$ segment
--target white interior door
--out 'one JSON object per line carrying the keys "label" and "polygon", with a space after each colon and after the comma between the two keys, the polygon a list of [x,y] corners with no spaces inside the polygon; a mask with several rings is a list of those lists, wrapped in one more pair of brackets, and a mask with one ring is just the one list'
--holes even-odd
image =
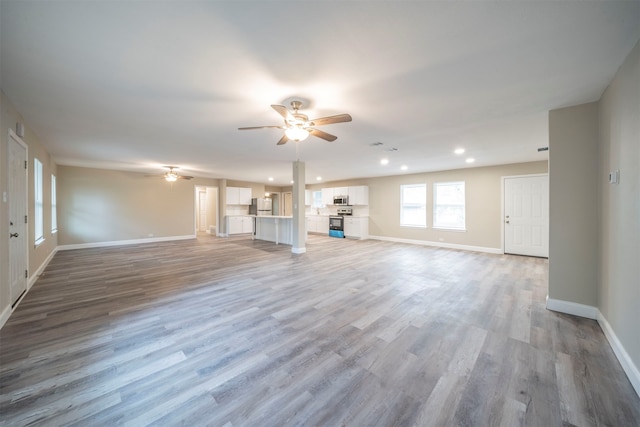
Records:
{"label": "white interior door", "polygon": [[548,175],[537,176],[504,178],[504,243],[505,253],[531,256],[548,257],[548,240],[549,230],[548,207]]}
{"label": "white interior door", "polygon": [[11,303],[15,304],[27,288],[28,252],[27,253],[28,231],[26,222],[27,214],[27,147],[17,135],[10,131],[8,141],[8,196],[9,226],[9,282]]}

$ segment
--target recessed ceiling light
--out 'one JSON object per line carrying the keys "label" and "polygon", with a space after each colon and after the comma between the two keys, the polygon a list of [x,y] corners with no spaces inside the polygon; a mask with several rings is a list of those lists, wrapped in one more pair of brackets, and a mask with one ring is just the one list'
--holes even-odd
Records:
{"label": "recessed ceiling light", "polygon": [[293,184],[294,184],[294,180],[291,180],[290,183]]}
{"label": "recessed ceiling light", "polygon": [[383,165],[387,165],[389,162],[390,161],[386,158],[384,158],[380,160],[380,164]]}
{"label": "recessed ceiling light", "polygon": [[406,165],[402,165],[401,167],[401,171],[402,169],[403,171],[408,169],[408,166]]}
{"label": "recessed ceiling light", "polygon": [[454,150],[454,152],[456,155],[460,155],[464,153],[465,151],[465,149],[463,148],[458,148]]}
{"label": "recessed ceiling light", "polygon": [[464,161],[466,161],[466,163],[471,163],[475,162],[475,159],[473,158],[468,158]]}
{"label": "recessed ceiling light", "polygon": [[269,177],[268,179],[269,181],[273,181],[275,179],[273,177]]}
{"label": "recessed ceiling light", "polygon": [[317,181],[321,181],[322,179],[322,177],[321,176],[317,176],[316,179]]}

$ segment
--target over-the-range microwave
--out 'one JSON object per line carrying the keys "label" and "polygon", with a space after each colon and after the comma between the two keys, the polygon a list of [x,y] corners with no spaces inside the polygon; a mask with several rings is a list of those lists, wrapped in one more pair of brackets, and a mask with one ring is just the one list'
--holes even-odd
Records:
{"label": "over-the-range microwave", "polygon": [[348,201],[348,196],[334,196],[333,199],[333,204],[336,205],[340,205],[345,206],[349,204]]}

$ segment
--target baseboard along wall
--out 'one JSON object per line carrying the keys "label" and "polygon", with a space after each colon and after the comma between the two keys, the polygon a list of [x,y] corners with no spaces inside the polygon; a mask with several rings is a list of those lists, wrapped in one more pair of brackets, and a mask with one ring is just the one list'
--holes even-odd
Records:
{"label": "baseboard along wall", "polygon": [[623,369],[639,397],[640,395],[640,371],[633,361],[620,341],[611,326],[607,320],[597,307],[590,306],[562,300],[552,299],[547,297],[547,309],[561,313],[593,319],[597,321],[614,352]]}

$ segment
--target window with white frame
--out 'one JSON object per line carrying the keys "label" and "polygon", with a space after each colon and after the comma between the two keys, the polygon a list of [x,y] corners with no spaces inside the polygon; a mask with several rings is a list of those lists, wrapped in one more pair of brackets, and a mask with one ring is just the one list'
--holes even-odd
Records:
{"label": "window with white frame", "polygon": [[311,207],[314,208],[325,208],[325,206],[322,200],[322,191],[313,191],[312,194],[312,203]]}
{"label": "window with white frame", "polygon": [[56,176],[52,174],[51,177],[51,229],[54,234],[57,230],[57,199],[56,192],[57,194],[56,187]]}
{"label": "window with white frame", "polygon": [[400,224],[401,226],[426,228],[426,192],[427,194],[426,184],[412,184],[410,185],[401,185],[401,201]]}
{"label": "window with white frame", "polygon": [[43,208],[43,167],[41,162],[36,157],[34,160],[34,204],[35,208],[34,223],[34,228],[35,244],[39,244],[44,240]]}
{"label": "window with white frame", "polygon": [[466,226],[465,219],[465,181],[457,182],[434,183],[434,205],[433,228],[439,228],[461,230],[465,230]]}

